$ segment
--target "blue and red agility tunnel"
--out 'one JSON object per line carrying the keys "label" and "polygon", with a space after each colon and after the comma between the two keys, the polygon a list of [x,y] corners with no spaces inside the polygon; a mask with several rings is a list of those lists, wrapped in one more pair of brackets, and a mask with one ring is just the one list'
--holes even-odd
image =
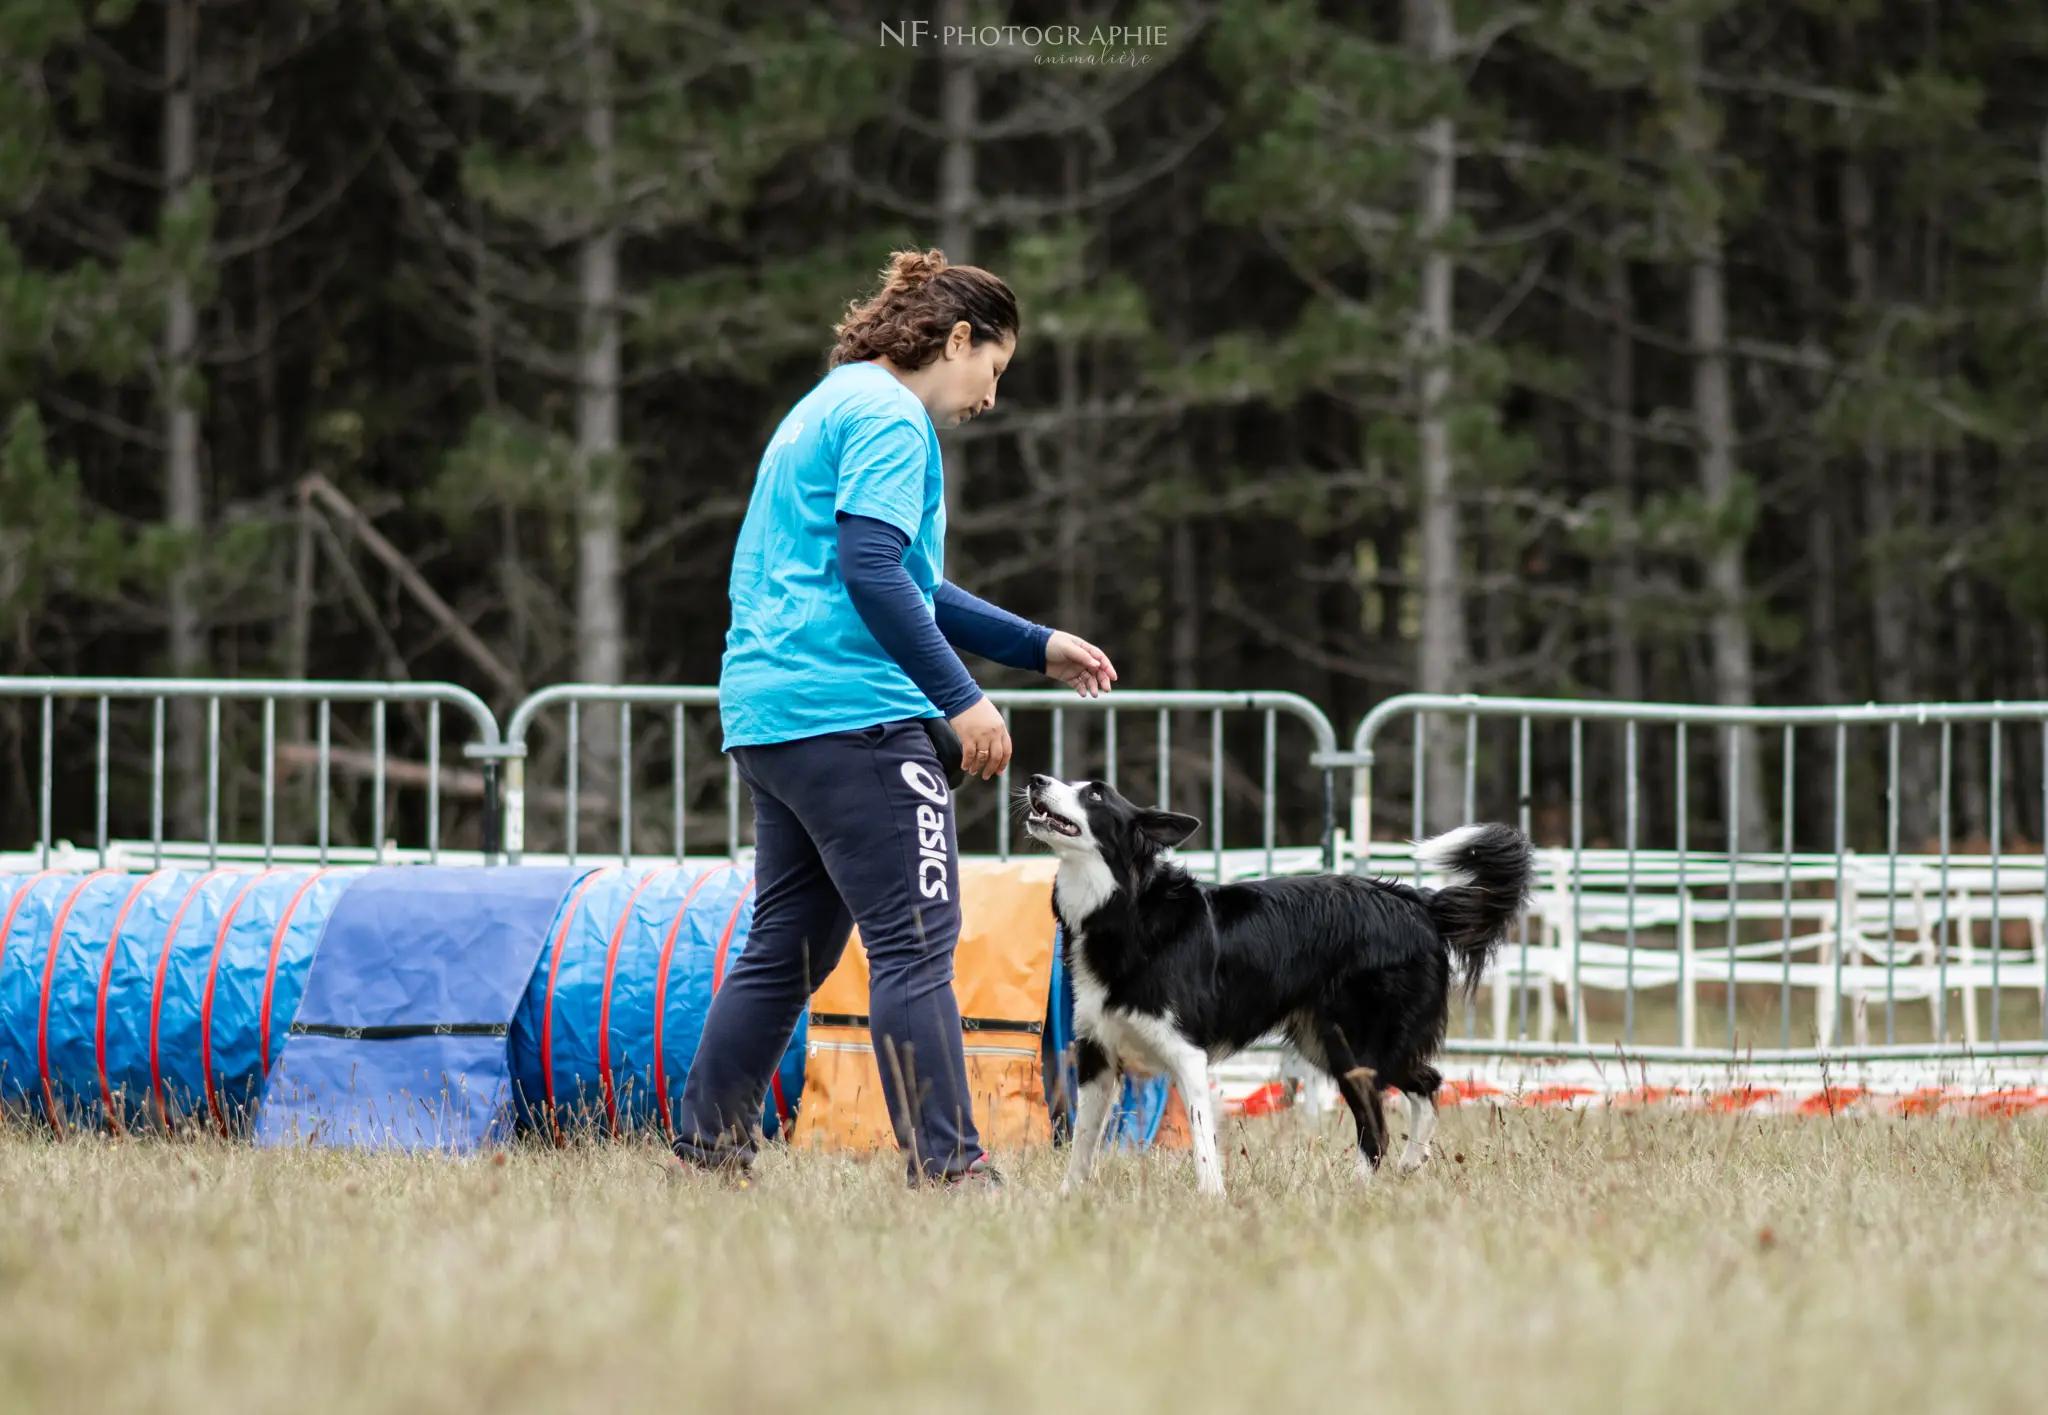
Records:
{"label": "blue and red agility tunnel", "polygon": [[[171,1130],[200,1125],[267,1144],[314,1143],[468,1149],[530,1127],[555,1138],[670,1125],[712,994],[746,944],[752,920],[752,871],[725,863],[621,869],[303,868],[0,876],[0,1105],[59,1127]],[[801,1025],[784,1057],[761,1122],[771,1136],[788,1125],[803,1092],[805,1035]]]}

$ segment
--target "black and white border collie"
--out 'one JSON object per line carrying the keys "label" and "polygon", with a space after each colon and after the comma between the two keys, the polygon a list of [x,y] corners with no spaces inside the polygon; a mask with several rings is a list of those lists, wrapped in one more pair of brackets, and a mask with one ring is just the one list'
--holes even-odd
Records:
{"label": "black and white border collie", "polygon": [[1085,1180],[1098,1150],[1121,1070],[1170,1076],[1187,1110],[1201,1191],[1224,1192],[1207,1066],[1277,1031],[1333,1078],[1357,1122],[1359,1178],[1371,1180],[1388,1145],[1380,1088],[1398,1088],[1409,1108],[1410,1132],[1399,1169],[1410,1173],[1428,1158],[1441,1076],[1430,1064],[1444,1038],[1452,964],[1459,964],[1469,997],[1487,963],[1529,902],[1534,880],[1533,848],[1521,831],[1499,824],[1466,825],[1418,845],[1419,858],[1457,881],[1443,890],[1348,875],[1289,877],[1214,886],[1160,858],[1200,827],[1196,817],[1135,806],[1102,781],[1063,782],[1038,774],[1027,787],[1026,831],[1059,856],[1053,899],[1074,991],[1078,1103],[1063,1193]]}

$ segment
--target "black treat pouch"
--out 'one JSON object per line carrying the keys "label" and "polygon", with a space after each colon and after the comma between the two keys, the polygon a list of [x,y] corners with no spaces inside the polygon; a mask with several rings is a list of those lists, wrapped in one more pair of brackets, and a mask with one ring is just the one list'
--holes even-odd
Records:
{"label": "black treat pouch", "polygon": [[944,717],[929,717],[920,720],[933,747],[943,774],[951,790],[957,791],[965,782],[966,776],[963,764],[964,749],[959,736]]}

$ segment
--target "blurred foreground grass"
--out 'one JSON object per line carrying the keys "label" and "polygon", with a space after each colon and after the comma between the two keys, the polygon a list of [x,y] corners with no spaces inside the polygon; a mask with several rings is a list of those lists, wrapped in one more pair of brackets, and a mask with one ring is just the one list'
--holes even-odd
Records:
{"label": "blurred foreground grass", "polygon": [[218,1142],[71,1140],[0,1131],[0,1410],[237,1412],[1441,1410],[1461,1411],[2016,1410],[2039,1407],[2048,1303],[2048,1123],[1488,1110],[1447,1111],[1435,1162],[1414,1178],[1358,1187],[1342,1129],[1309,1132],[1291,1118],[1246,1122],[1229,1131],[1231,1200],[1203,1203],[1184,1155],[1113,1156],[1081,1199],[1055,1197],[1060,1154],[1002,1157],[1013,1183],[1001,1197],[905,1193],[893,1156],[867,1163],[775,1152],[746,1191],[661,1174],[652,1147],[521,1148],[497,1161],[259,1151]]}

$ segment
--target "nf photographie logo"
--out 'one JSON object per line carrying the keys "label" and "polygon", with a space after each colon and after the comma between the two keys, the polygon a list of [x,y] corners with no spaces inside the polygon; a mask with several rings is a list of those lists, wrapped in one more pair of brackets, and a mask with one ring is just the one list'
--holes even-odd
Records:
{"label": "nf photographie logo", "polygon": [[1167,26],[993,25],[971,26],[936,25],[922,19],[879,23],[879,44],[885,48],[921,48],[929,44],[941,48],[1021,49],[1031,52],[1035,64],[1146,64],[1152,59],[1148,51],[1166,48],[1170,42]]}

